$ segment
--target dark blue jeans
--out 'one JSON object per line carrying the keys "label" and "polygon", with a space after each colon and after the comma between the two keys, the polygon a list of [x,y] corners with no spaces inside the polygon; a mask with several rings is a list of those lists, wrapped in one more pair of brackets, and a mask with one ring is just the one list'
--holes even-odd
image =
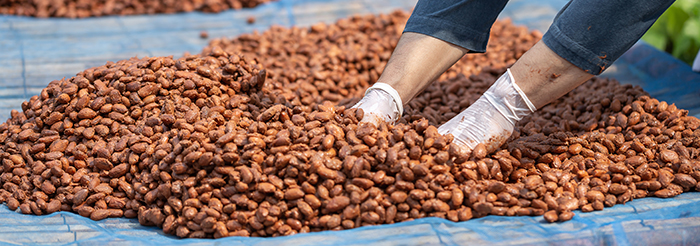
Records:
{"label": "dark blue jeans", "polygon": [[[636,42],[675,0],[570,0],[558,13],[549,29],[542,38],[544,43],[558,55],[587,72],[595,75],[600,74]],[[489,36],[490,28],[508,0],[419,0],[403,32],[414,32],[431,36],[465,48],[473,52],[485,52]]]}

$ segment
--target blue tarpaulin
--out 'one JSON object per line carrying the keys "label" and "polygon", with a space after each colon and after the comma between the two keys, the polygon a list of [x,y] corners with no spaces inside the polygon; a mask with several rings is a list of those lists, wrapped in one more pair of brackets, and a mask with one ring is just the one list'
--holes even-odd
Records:
{"label": "blue tarpaulin", "polygon": [[[223,245],[448,245],[475,244],[504,245],[700,245],[700,193],[687,193],[671,199],[645,198],[596,212],[578,213],[571,221],[560,223],[544,223],[542,217],[514,217],[490,216],[457,223],[437,218],[428,218],[388,225],[364,227],[345,231],[329,231],[274,238],[179,239],[173,236],[163,234],[160,228],[140,226],[137,220],[124,218],[95,221],[71,213],[61,212],[43,216],[25,215],[11,211],[4,205],[0,206],[0,244],[153,245],[208,244]],[[251,9],[231,10],[216,14],[195,13],[76,19],[41,19],[26,17],[0,16],[0,119],[8,119],[10,109],[20,109],[21,102],[40,92],[50,81],[71,76],[87,68],[132,57],[180,55],[186,52],[197,53],[213,38],[224,36],[231,37],[246,33],[268,29],[271,25],[292,26],[307,26],[319,22],[329,23],[355,14],[388,13],[395,9],[411,10],[416,0],[390,0],[384,1],[358,0],[282,0]],[[623,83],[640,85],[655,98],[676,104],[679,108],[688,109],[691,115],[700,116],[700,75],[692,72],[689,66],[640,41],[601,76],[614,77]],[[510,17],[514,23],[545,31],[560,7],[567,2],[562,0],[534,1],[511,0],[500,17]],[[255,24],[246,24],[247,17],[255,17]],[[201,31],[208,32],[210,39],[200,38]]]}

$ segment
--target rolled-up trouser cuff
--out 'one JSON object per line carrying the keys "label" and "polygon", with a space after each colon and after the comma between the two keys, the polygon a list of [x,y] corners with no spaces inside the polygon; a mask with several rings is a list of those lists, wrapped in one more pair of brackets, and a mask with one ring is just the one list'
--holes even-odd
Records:
{"label": "rolled-up trouser cuff", "polygon": [[544,35],[542,38],[543,43],[561,57],[570,62],[579,68],[590,74],[597,75],[601,73],[610,64],[605,60],[591,51],[580,45],[564,34],[560,30],[557,26],[553,24]]}
{"label": "rolled-up trouser cuff", "polygon": [[420,16],[412,16],[408,21],[404,30],[404,32],[412,32],[427,35],[453,44],[469,50],[468,52],[485,53],[490,33],[477,31],[465,26],[438,18],[434,17]]}
{"label": "rolled-up trouser cuff", "polygon": [[668,0],[624,1],[595,0],[579,0],[568,2],[558,13],[549,29],[542,39],[547,46],[561,57],[590,74],[597,75],[613,64],[624,52],[634,45],[659,17],[674,1]]}

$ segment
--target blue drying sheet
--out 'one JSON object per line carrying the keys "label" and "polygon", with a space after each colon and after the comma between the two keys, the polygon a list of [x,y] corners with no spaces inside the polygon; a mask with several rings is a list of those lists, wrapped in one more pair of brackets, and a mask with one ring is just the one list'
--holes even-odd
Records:
{"label": "blue drying sheet", "polygon": [[541,216],[531,217],[488,216],[457,223],[437,218],[427,218],[395,224],[363,227],[341,231],[327,231],[272,238],[229,237],[218,239],[179,239],[171,235],[164,235],[160,228],[140,226],[136,219],[107,219],[96,222],[73,213],[61,212],[43,216],[25,215],[8,210],[6,206],[0,206],[0,243],[17,244],[34,244],[117,245],[268,245],[272,246],[293,245],[490,245],[685,245],[697,245],[700,240],[700,193],[684,193],[672,199],[648,198],[640,199],[597,212],[585,213],[578,212],[571,221],[560,223],[546,223]]}
{"label": "blue drying sheet", "polygon": [[[61,212],[42,216],[24,215],[11,211],[4,205],[0,205],[0,244],[17,245],[49,244],[54,245],[328,245],[451,245],[474,244],[503,245],[700,245],[700,193],[684,193],[672,199],[646,198],[591,213],[578,212],[571,221],[560,223],[544,223],[542,217],[512,217],[492,216],[456,223],[436,218],[428,218],[395,224],[359,228],[350,230],[310,233],[274,238],[179,239],[173,236],[163,234],[160,228],[140,226],[136,219],[108,219],[96,222],[71,213]],[[224,36],[234,37],[243,33],[266,30],[272,25],[291,26],[307,26],[319,22],[333,23],[338,19],[357,14],[388,13],[395,9],[411,10],[417,0],[297,0],[281,0],[251,9],[231,10],[216,14],[193,13],[143,16],[105,17],[73,20],[67,19],[41,19],[11,16],[0,16],[0,120],[8,119],[10,109],[20,110],[20,103],[39,93],[50,81],[71,76],[87,68],[132,57],[180,55],[185,52],[198,53],[211,39]],[[655,98],[676,104],[679,108],[688,109],[691,115],[700,116],[700,75],[692,72],[689,66],[640,41],[601,76],[616,78],[623,83],[641,86]],[[565,4],[564,0],[528,1],[514,0],[509,2],[500,17],[544,32],[561,6]],[[250,16],[257,20],[252,25],[245,22]],[[200,38],[201,31],[208,32],[209,39]]]}

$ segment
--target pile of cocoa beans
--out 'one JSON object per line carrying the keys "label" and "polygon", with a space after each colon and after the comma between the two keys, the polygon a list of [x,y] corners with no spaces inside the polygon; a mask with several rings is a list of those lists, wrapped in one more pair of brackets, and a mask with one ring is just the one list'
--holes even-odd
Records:
{"label": "pile of cocoa beans", "polygon": [[11,210],[38,215],[67,211],[97,220],[113,217],[137,218],[142,225],[159,226],[166,233],[193,238],[217,238],[229,236],[265,237],[393,223],[427,217],[461,221],[489,215],[512,216],[542,216],[549,222],[571,220],[575,210],[590,212],[648,196],[671,197],[687,191],[697,191],[700,178],[700,120],[687,115],[687,111],[649,97],[642,89],[601,78],[593,79],[519,122],[511,138],[498,150],[489,154],[482,144],[470,152],[452,143],[452,135],[438,135],[436,127],[473,103],[540,35],[502,21],[495,24],[488,53],[467,56],[407,105],[406,112],[397,124],[362,124],[363,111],[349,108],[379,76],[400,34],[408,13],[397,12],[387,15],[352,17],[330,25],[319,24],[309,28],[277,28],[232,39],[216,39],[201,54],[172,57],[135,58],[88,69],[71,78],[53,81],[37,95],[22,104],[22,111],[12,111],[10,120],[0,125],[0,198]]}
{"label": "pile of cocoa beans", "polygon": [[[242,54],[248,57],[255,57],[266,69],[270,75],[271,79],[283,87],[289,88],[295,95],[285,95],[289,100],[299,100],[302,105],[320,104],[324,101],[329,101],[346,106],[352,106],[363,94],[365,89],[378,79],[386,64],[397,42],[410,14],[403,11],[396,11],[390,14],[368,15],[359,15],[340,20],[331,25],[319,23],[308,28],[286,28],[275,26],[268,30],[260,33],[245,34],[235,38],[216,38],[199,54],[204,55],[211,53],[214,47],[218,47],[231,54]],[[468,76],[479,73],[485,68],[490,71],[494,68],[505,68],[513,63],[543,36],[539,31],[529,32],[526,27],[512,25],[510,20],[506,19],[493,25],[487,53],[466,55],[438,79],[456,78],[459,74]],[[460,87],[473,93],[469,96],[477,98],[488,88],[487,83],[473,89]],[[450,104],[460,104],[463,100],[451,96],[444,101],[451,100]],[[457,91],[442,94],[447,96]],[[452,90],[460,89],[455,85]],[[460,94],[469,94],[464,91]]]}
{"label": "pile of cocoa beans", "polygon": [[164,0],[135,1],[127,0],[90,0],[86,1],[70,0],[2,0],[0,3],[0,14],[38,17],[43,18],[51,17],[72,18],[81,18],[116,15],[136,15],[166,13],[191,12],[193,11],[210,12],[216,13],[230,9],[252,8],[260,4],[272,1],[273,0],[230,0],[226,1],[220,0],[195,1],[191,0],[184,1]]}

